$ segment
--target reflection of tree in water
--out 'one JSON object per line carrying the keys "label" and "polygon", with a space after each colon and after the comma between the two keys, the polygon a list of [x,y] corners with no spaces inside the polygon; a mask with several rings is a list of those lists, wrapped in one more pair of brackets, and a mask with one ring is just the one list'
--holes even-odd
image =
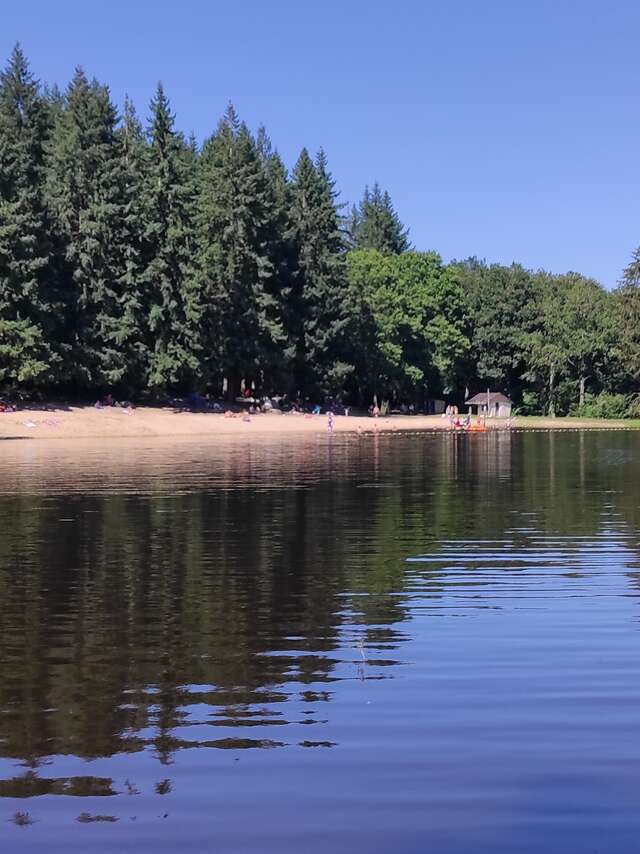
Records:
{"label": "reflection of tree in water", "polygon": [[[411,594],[404,558],[436,552],[447,539],[508,537],[514,545],[527,542],[527,520],[539,532],[590,536],[599,530],[612,503],[628,525],[638,524],[638,463],[610,464],[611,442],[626,453],[631,435],[589,437],[587,444],[576,435],[541,435],[503,435],[442,435],[412,439],[382,436],[333,442],[331,455],[311,463],[291,457],[290,466],[300,477],[282,479],[282,456],[270,460],[260,449],[234,448],[219,464],[218,487],[176,494],[72,496],[52,498],[30,495],[0,499],[0,520],[6,534],[0,543],[0,645],[0,753],[34,768],[48,755],[69,754],[90,758],[152,747],[162,763],[169,763],[176,748],[205,744],[218,747],[263,746],[286,743],[286,725],[296,701],[327,702],[343,656],[357,662],[360,638],[367,658],[393,659],[392,651],[407,638]],[[451,583],[442,567],[419,568],[435,602]],[[49,787],[55,792],[77,784],[24,776],[15,786]]]}

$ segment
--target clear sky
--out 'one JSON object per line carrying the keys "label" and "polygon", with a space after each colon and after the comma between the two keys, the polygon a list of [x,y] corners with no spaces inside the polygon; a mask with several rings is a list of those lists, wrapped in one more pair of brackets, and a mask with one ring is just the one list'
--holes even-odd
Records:
{"label": "clear sky", "polygon": [[201,139],[211,132],[229,99],[252,128],[263,122],[289,167],[302,147],[324,147],[344,201],[356,201],[365,184],[377,180],[389,192],[418,249],[435,249],[447,260],[471,255],[558,272],[577,270],[613,287],[640,237],[640,3],[635,0],[404,0],[321,0],[224,0],[103,0],[34,0],[1,4],[0,51],[3,63],[15,42],[20,40],[38,78],[65,86],[77,64],[109,86],[118,104],[127,92],[144,115],[158,79],[164,83],[181,129]]}

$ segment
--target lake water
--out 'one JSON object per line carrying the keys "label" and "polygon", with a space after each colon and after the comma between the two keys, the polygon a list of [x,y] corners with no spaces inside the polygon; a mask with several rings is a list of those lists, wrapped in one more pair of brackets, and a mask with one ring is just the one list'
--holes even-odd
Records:
{"label": "lake water", "polygon": [[640,847],[640,432],[503,433],[474,435],[329,436],[201,442],[0,442],[0,852],[108,852],[278,852],[437,852],[441,854],[636,853]]}

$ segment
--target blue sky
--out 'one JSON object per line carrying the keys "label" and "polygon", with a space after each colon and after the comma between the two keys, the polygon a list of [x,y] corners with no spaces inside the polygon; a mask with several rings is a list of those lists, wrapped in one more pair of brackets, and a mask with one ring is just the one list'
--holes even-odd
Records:
{"label": "blue sky", "polygon": [[263,122],[289,166],[302,148],[324,146],[344,201],[357,200],[365,184],[378,180],[389,192],[418,249],[435,249],[447,260],[471,255],[558,272],[575,269],[613,287],[640,237],[640,2],[579,0],[477,0],[426,2],[247,0],[233,4],[216,0],[79,2],[72,0],[4,4],[0,29],[0,55],[3,61],[19,39],[38,78],[65,86],[77,64],[109,85],[116,103],[128,92],[143,115],[158,80],[163,80],[181,129],[201,139],[211,132],[229,99],[252,127]]}

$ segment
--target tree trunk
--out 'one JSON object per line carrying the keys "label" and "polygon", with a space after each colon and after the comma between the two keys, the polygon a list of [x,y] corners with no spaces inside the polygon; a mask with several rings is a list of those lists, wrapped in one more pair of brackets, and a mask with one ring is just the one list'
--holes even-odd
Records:
{"label": "tree trunk", "polygon": [[232,403],[240,394],[242,377],[238,371],[229,371],[227,379],[227,400]]}
{"label": "tree trunk", "polygon": [[579,405],[581,409],[584,407],[585,401],[585,395],[586,377],[582,376],[580,377],[579,396]]}
{"label": "tree trunk", "polygon": [[554,387],[555,381],[555,367],[551,366],[549,374],[548,399],[548,408],[550,417],[555,417],[555,403],[554,399],[555,391]]}

